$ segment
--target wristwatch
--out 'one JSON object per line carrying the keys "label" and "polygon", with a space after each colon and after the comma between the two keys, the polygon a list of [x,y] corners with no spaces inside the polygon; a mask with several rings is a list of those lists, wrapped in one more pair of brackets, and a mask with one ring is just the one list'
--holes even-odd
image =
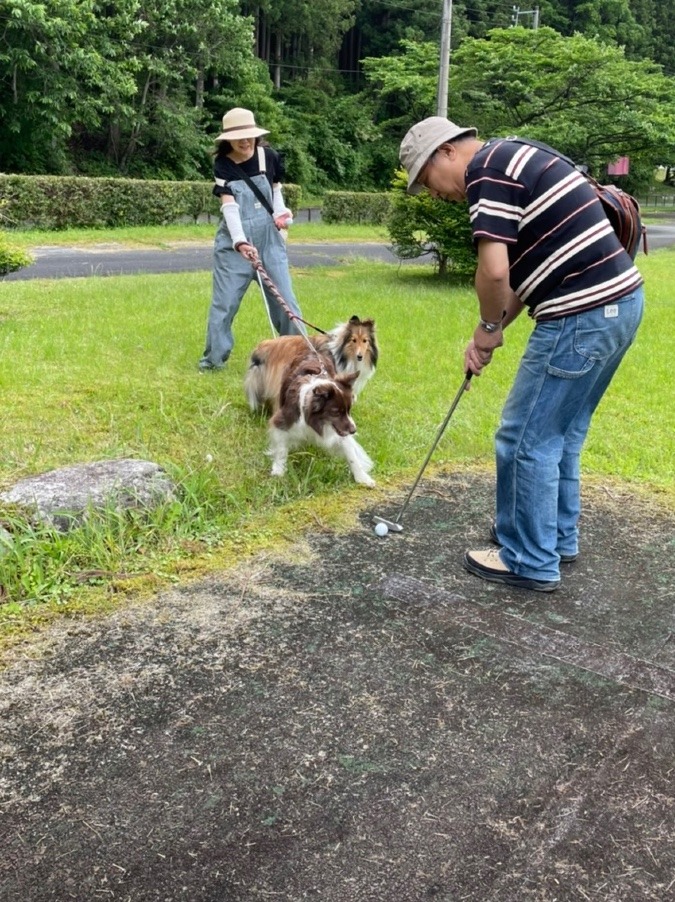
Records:
{"label": "wristwatch", "polygon": [[479,325],[481,329],[488,333],[493,333],[501,329],[501,320],[496,322],[492,322],[481,319],[479,321]]}

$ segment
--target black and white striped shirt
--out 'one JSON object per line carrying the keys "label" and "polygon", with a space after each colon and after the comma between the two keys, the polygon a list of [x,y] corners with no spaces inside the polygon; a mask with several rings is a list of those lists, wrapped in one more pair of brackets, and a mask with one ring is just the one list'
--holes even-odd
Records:
{"label": "black and white striped shirt", "polygon": [[605,304],[631,293],[643,282],[642,277],[619,241],[592,188],[583,175],[563,160],[547,152],[519,142],[497,139],[486,143],[472,158],[466,173],[467,197],[474,240],[485,238],[505,243],[508,247],[511,287],[535,319],[541,321],[562,317]]}

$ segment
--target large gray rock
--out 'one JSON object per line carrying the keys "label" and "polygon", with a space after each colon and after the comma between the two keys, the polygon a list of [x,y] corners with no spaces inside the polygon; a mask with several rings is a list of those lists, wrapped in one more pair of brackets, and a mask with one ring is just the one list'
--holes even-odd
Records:
{"label": "large gray rock", "polygon": [[0,502],[18,505],[28,509],[33,517],[65,531],[83,522],[89,509],[102,509],[112,504],[120,508],[140,507],[151,508],[175,497],[175,486],[163,469],[153,462],[132,459],[102,461],[65,467],[21,480],[8,490],[0,493]]}

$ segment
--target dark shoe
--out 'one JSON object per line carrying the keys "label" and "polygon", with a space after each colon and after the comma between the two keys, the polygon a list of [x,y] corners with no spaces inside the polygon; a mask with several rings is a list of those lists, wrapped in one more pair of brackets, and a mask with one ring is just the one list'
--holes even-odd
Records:
{"label": "dark shoe", "polygon": [[491,549],[484,551],[474,551],[466,552],[464,558],[464,567],[471,573],[491,582],[501,583],[509,586],[543,592],[552,592],[560,585],[560,580],[538,580],[520,576],[510,571],[503,563],[500,558],[497,550]]}
{"label": "dark shoe", "polygon": [[[501,548],[501,543],[498,541],[495,522],[493,521],[490,526],[489,535],[490,541]],[[573,563],[577,558],[579,554],[574,554],[570,555],[560,555],[560,563]]]}

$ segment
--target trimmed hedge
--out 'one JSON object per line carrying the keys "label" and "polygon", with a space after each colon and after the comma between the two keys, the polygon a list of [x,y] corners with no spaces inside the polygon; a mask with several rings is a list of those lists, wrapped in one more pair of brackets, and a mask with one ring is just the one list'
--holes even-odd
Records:
{"label": "trimmed hedge", "polygon": [[360,192],[343,192],[331,191],[324,194],[322,210],[322,221],[330,223],[353,223],[386,224],[390,214],[392,204],[391,197],[388,193]]}
{"label": "trimmed hedge", "polygon": [[[168,224],[188,215],[196,221],[203,215],[219,216],[219,205],[212,193],[212,182],[187,182],[58,176],[0,175],[0,202],[5,223],[15,228],[36,228],[50,230],[70,228],[100,228],[122,226]],[[297,208],[301,194],[299,186],[285,184],[284,195],[287,205],[292,209]]]}

